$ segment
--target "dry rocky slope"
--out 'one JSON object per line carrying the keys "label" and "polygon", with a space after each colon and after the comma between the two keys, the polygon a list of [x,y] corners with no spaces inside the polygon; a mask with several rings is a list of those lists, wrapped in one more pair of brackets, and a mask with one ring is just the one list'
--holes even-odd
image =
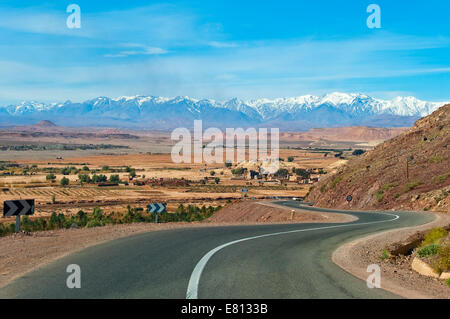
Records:
{"label": "dry rocky slope", "polygon": [[352,141],[361,142],[377,141],[390,139],[408,130],[408,128],[400,127],[388,128],[360,126],[356,126],[352,127],[319,128],[314,128],[306,132],[301,133],[291,132],[284,132],[280,133],[280,139],[283,141],[316,141],[320,140],[339,141],[343,141],[348,142]]}
{"label": "dry rocky slope", "polygon": [[450,147],[450,103],[440,108],[428,116],[418,120],[412,128],[406,132],[377,146],[372,150],[352,160],[332,174],[325,176],[309,193],[308,200],[315,202],[316,206],[338,208],[349,208],[346,198],[350,193],[353,198],[351,205],[351,209],[370,209],[427,210],[450,213]]}

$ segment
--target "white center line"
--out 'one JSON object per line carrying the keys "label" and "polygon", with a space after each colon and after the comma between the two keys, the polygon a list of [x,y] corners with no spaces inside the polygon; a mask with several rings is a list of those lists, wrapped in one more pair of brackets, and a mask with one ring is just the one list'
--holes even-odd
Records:
{"label": "white center line", "polygon": [[198,299],[198,288],[200,280],[201,275],[206,265],[211,257],[216,253],[226,247],[242,242],[255,239],[286,234],[292,233],[318,230],[362,225],[374,224],[378,223],[389,222],[399,219],[398,215],[387,213],[375,213],[377,214],[381,214],[393,216],[395,217],[392,219],[372,222],[358,223],[354,223],[350,224],[329,226],[313,228],[296,230],[281,232],[272,233],[250,237],[244,238],[226,243],[219,246],[211,250],[201,258],[199,262],[196,265],[192,273],[189,281],[186,295],[186,299]]}

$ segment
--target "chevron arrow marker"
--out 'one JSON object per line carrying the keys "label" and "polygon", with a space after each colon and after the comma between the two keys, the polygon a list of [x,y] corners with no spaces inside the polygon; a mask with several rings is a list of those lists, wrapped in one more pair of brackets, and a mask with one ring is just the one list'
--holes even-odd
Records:
{"label": "chevron arrow marker", "polygon": [[[5,205],[4,212],[4,216],[7,217],[14,216],[16,211],[18,210],[18,208],[15,204],[14,201],[5,201],[4,204]],[[6,207],[7,205],[7,209]]]}

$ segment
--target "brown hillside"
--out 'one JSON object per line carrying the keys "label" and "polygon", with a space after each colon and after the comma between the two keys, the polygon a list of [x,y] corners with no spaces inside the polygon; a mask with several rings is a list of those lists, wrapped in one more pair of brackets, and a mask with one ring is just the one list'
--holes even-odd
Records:
{"label": "brown hillside", "polygon": [[334,174],[325,177],[310,192],[308,199],[315,202],[317,206],[340,208],[347,208],[346,195],[351,194],[353,198],[351,205],[351,209],[381,209],[428,210],[450,212],[450,147],[450,104],[440,108],[428,116],[417,121],[410,130],[398,136],[379,145],[372,150],[361,156],[351,160]]}
{"label": "brown hillside", "polygon": [[395,137],[409,129],[401,127],[395,128],[389,128],[371,127],[362,126],[358,127],[348,127],[326,128],[315,128],[303,133],[289,132],[280,133],[280,139],[284,141],[315,141],[319,140],[340,141],[347,141],[364,142],[386,140]]}

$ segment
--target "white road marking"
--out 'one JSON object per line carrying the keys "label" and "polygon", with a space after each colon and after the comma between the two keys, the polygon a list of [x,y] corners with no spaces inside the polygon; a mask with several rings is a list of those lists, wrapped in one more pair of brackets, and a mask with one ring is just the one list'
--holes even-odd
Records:
{"label": "white road marking", "polygon": [[206,254],[202,257],[195,267],[192,273],[189,281],[186,295],[186,299],[198,299],[198,288],[200,280],[201,275],[206,265],[211,257],[216,253],[226,247],[242,242],[255,239],[292,233],[335,228],[346,227],[360,225],[365,225],[372,224],[395,221],[400,218],[398,215],[387,213],[375,213],[378,214],[383,214],[385,215],[396,216],[392,219],[372,222],[360,223],[354,223],[350,224],[329,226],[304,229],[281,232],[272,233],[250,237],[244,238],[226,243],[219,246],[211,250]]}

